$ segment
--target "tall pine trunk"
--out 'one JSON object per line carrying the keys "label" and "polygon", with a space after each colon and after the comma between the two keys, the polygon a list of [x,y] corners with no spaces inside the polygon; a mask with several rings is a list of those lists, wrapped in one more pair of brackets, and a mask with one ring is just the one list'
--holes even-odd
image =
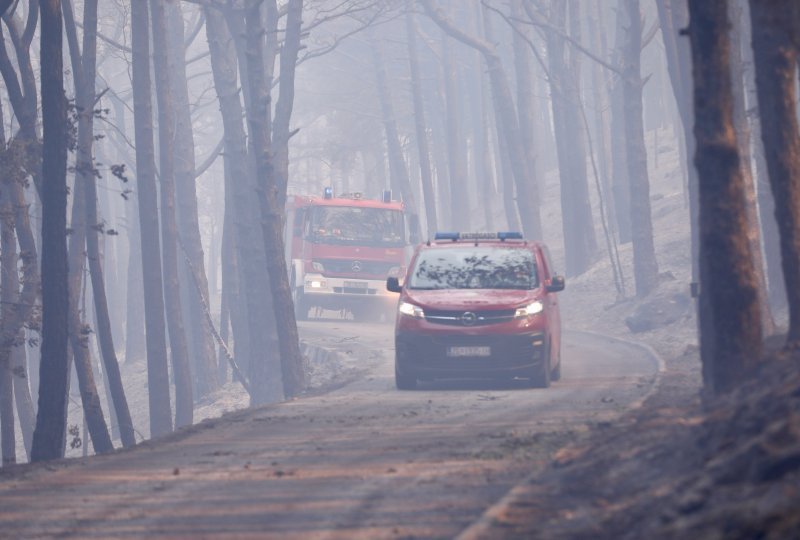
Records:
{"label": "tall pine trunk", "polygon": [[429,143],[423,97],[422,85],[417,47],[416,43],[417,37],[417,22],[412,10],[408,9],[406,16],[406,35],[409,58],[410,74],[410,79],[413,101],[415,130],[426,219],[428,237],[432,238],[438,229],[438,223],[430,157]]}
{"label": "tall pine trunk", "polygon": [[644,138],[643,97],[642,92],[644,83],[640,71],[642,35],[640,7],[639,0],[625,0],[625,10],[628,20],[627,37],[623,59],[623,92],[625,103],[625,129],[627,144],[626,148],[630,191],[630,215],[634,260],[634,273],[637,296],[644,297],[658,286],[658,267],[656,259],[652,227],[652,218],[646,148]]}
{"label": "tall pine trunk", "polygon": [[195,169],[195,149],[185,64],[183,19],[179,3],[170,3],[167,8],[169,34],[170,69],[176,118],[175,159],[175,175],[177,226],[181,241],[179,247],[179,263],[182,299],[188,349],[193,366],[194,387],[198,395],[205,395],[219,387],[216,374],[214,340],[204,312],[210,305],[208,283],[198,215]]}
{"label": "tall pine trunk", "polygon": [[150,66],[149,10],[147,1],[139,0],[131,4],[132,65],[137,184],[143,288],[144,292],[146,348],[147,352],[148,392],[151,438],[172,432],[172,419],[170,399],[161,261],[157,193],[156,189]]}
{"label": "tall pine trunk", "polygon": [[67,150],[67,105],[63,83],[62,38],[62,14],[59,0],[43,0],[39,3],[41,12],[40,51],[43,135],[42,184],[41,196],[43,209],[42,218],[42,336],[39,404],[32,451],[32,461],[55,459],[63,455],[63,441],[66,435],[65,424],[67,376],[68,310],[66,219],[67,195],[66,172]]}
{"label": "tall pine trunk", "polygon": [[[80,182],[85,199],[83,203],[86,213],[83,231],[85,238],[97,323],[97,334],[111,398],[109,406],[113,406],[119,426],[122,443],[126,448],[135,445],[134,430],[120,374],[112,333],[98,237],[104,227],[97,213],[97,190],[93,156],[94,128],[97,22],[97,0],[85,0],[84,5],[83,27],[84,31],[82,52],[78,49],[75,23],[71,3],[65,1],[65,18],[73,66],[73,76],[76,92],[76,105],[79,116],[79,142],[76,167],[76,183]],[[83,245],[76,245],[77,251],[82,251]],[[74,209],[80,206],[74,203]]]}
{"label": "tall pine trunk", "polygon": [[695,162],[699,173],[700,227],[700,258],[701,294],[707,297],[711,320],[700,337],[704,342],[702,359],[705,383],[712,391],[723,392],[731,390],[741,382],[746,371],[759,361],[762,337],[756,278],[747,230],[745,191],[733,122],[733,97],[731,88],[730,49],[726,0],[689,0],[691,45],[693,65],[695,124],[694,131],[697,143]]}
{"label": "tall pine trunk", "polygon": [[797,31],[794,18],[788,16],[796,6],[792,0],[750,0],[753,51],[755,63],[761,130],[780,239],[782,266],[789,308],[789,323],[788,342],[792,347],[800,346],[800,134],[798,130],[796,80],[798,56]]}
{"label": "tall pine trunk", "polygon": [[167,34],[168,30],[165,0],[150,0],[154,54],[153,59],[158,109],[159,170],[160,190],[159,205],[161,221],[162,265],[170,354],[175,384],[175,427],[191,425],[193,421],[193,401],[192,382],[180,292],[180,281],[178,271],[178,237],[176,221],[175,196],[175,137],[176,116],[174,107],[172,86],[170,81]]}

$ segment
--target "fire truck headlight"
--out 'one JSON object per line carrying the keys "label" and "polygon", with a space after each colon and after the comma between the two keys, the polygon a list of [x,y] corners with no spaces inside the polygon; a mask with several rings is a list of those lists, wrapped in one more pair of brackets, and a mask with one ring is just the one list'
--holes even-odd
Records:
{"label": "fire truck headlight", "polygon": [[401,266],[397,266],[390,268],[388,272],[388,277],[395,277],[399,278],[402,277],[405,272],[405,268]]}
{"label": "fire truck headlight", "polygon": [[325,281],[312,280],[306,283],[309,287],[315,289],[324,288],[328,287]]}
{"label": "fire truck headlight", "polygon": [[424,318],[424,311],[418,306],[405,302],[400,302],[398,309],[400,314],[416,318]]}
{"label": "fire truck headlight", "polygon": [[322,272],[324,271],[324,267],[322,263],[316,261],[312,262],[312,269],[318,272]]}

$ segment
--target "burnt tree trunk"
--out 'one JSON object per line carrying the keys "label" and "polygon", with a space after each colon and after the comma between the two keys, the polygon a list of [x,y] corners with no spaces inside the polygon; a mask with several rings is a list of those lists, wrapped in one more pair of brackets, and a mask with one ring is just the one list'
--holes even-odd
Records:
{"label": "burnt tree trunk", "polygon": [[468,180],[465,145],[463,133],[460,93],[457,87],[457,63],[453,58],[448,36],[442,31],[441,38],[441,57],[444,88],[447,153],[450,188],[449,192],[452,221],[451,226],[456,230],[461,231],[470,230],[468,186]]}
{"label": "burnt tree trunk", "polygon": [[758,101],[761,124],[761,131],[780,237],[781,259],[789,309],[788,345],[800,347],[800,135],[798,131],[796,79],[798,56],[797,31],[792,17],[788,16],[797,7],[792,0],[750,0],[753,51],[755,61]]}
{"label": "burnt tree trunk", "polygon": [[62,34],[62,14],[59,0],[43,0],[39,3],[41,12],[40,51],[43,129],[42,196],[42,296],[43,302],[41,364],[38,413],[32,450],[32,461],[56,459],[63,455],[63,441],[65,437],[65,421],[67,380],[68,316],[69,304],[67,278],[66,210],[67,204],[66,168],[67,154],[67,105],[63,83]]}
{"label": "burnt tree trunk", "polygon": [[171,406],[170,402],[160,245],[157,194],[155,175],[155,153],[154,149],[150,65],[149,11],[148,2],[141,0],[131,4],[132,67],[138,204],[139,216],[142,275],[144,296],[150,426],[151,438],[172,432]]}
{"label": "burnt tree trunk", "polygon": [[[248,273],[255,280],[255,273],[259,273],[266,279],[265,288],[259,291],[262,296],[260,302],[248,302],[250,322],[251,356],[249,366],[252,405],[258,405],[282,399],[284,395],[281,370],[280,347],[278,341],[271,284],[273,276],[269,275],[270,256],[266,251],[273,238],[265,236],[269,216],[265,215],[266,186],[268,176],[275,173],[269,158],[271,114],[269,88],[266,79],[264,51],[266,34],[275,39],[274,33],[265,30],[264,17],[261,10],[264,3],[258,0],[247,0],[244,12],[237,12],[244,31],[245,45],[244,58],[240,57],[240,71],[247,74],[241,78],[249,90],[245,94],[246,113],[248,128],[249,189],[245,191],[250,209],[246,226],[257,230],[257,245],[246,246],[251,250]],[[278,261],[285,269],[282,251]],[[268,1],[266,8],[275,9],[274,3]],[[274,25],[277,14],[268,19]],[[270,59],[274,61],[274,52],[269,50]],[[239,247],[245,247],[244,242],[238,242]],[[248,294],[248,299],[256,295]]]}
{"label": "burnt tree trunk", "polygon": [[166,311],[171,360],[175,385],[175,427],[181,427],[193,424],[193,401],[192,380],[183,315],[178,268],[178,255],[179,251],[175,203],[175,152],[176,116],[173,99],[173,91],[170,79],[167,36],[168,28],[165,0],[150,0],[153,43],[153,60],[158,111],[159,169],[160,190],[159,205],[161,221],[162,265]]}
{"label": "burnt tree trunk", "polygon": [[195,154],[184,50],[184,26],[179,3],[170,3],[167,8],[169,35],[169,70],[174,97],[176,123],[175,154],[175,178],[177,225],[180,242],[178,254],[184,319],[186,323],[186,335],[189,354],[193,365],[194,389],[199,396],[206,395],[220,387],[217,379],[214,341],[203,306],[210,306],[209,289],[198,216],[195,169]]}
{"label": "burnt tree trunk", "polygon": [[693,65],[695,125],[694,129],[697,145],[695,160],[699,175],[700,225],[700,269],[702,292],[708,299],[711,332],[703,332],[700,339],[711,343],[703,346],[703,370],[706,385],[714,392],[729,391],[740,383],[745,372],[759,361],[762,338],[756,279],[747,228],[745,192],[733,122],[733,101],[730,72],[730,49],[726,0],[689,0],[690,34]]}
{"label": "burnt tree trunk", "polygon": [[[267,145],[263,148],[255,144],[257,170],[269,173],[259,177],[263,183],[260,193],[263,220],[262,225],[268,274],[272,297],[273,314],[278,338],[283,391],[286,397],[292,397],[300,393],[305,387],[305,369],[293,307],[293,298],[287,267],[285,263],[285,247],[283,231],[288,182],[288,146],[291,135],[290,124],[293,110],[295,73],[298,56],[301,46],[303,0],[289,0],[286,6],[287,11],[284,40],[280,48],[280,64],[279,97],[276,103],[271,142],[268,132],[262,138],[257,129],[252,131],[256,141],[260,140]],[[277,27],[278,9],[274,2],[268,5],[267,16],[271,28]],[[267,36],[268,52],[278,49],[277,40]],[[264,127],[269,130],[268,122]]]}
{"label": "burnt tree trunk", "polygon": [[[0,193],[0,300],[2,300],[2,318],[0,322],[4,328],[10,322],[12,305],[18,301],[18,284],[16,238],[14,234],[14,217],[9,190],[5,185]],[[14,420],[14,390],[11,355],[13,349],[21,345],[13,342],[18,335],[12,335],[9,341],[5,330],[2,335],[3,341],[0,345],[2,352],[0,358],[0,437],[2,441],[2,465],[7,466],[16,463],[16,440]]]}
{"label": "burnt tree trunk", "polygon": [[423,97],[422,85],[417,47],[416,43],[417,37],[417,22],[409,3],[406,15],[406,35],[409,59],[410,73],[410,81],[413,100],[416,141],[417,145],[428,236],[432,238],[438,229],[438,223],[430,157],[429,143]]}
{"label": "burnt tree trunk", "polygon": [[694,138],[692,112],[691,60],[688,40],[680,36],[679,32],[689,24],[687,6],[684,1],[666,0],[656,0],[658,14],[665,50],[670,81],[681,121],[683,147],[681,152],[682,168],[685,172],[688,192],[691,236],[692,268],[693,281],[698,281],[699,226],[698,221],[699,211],[697,170],[688,163],[689,157],[694,154],[696,144]]}
{"label": "burnt tree trunk", "polygon": [[408,171],[404,157],[393,106],[383,55],[382,44],[371,35],[371,47],[376,79],[377,91],[383,118],[384,130],[388,152],[390,175],[390,184],[394,190],[399,191],[405,206],[412,213],[417,214],[416,200],[412,189]]}
{"label": "burnt tree trunk", "polygon": [[[525,235],[529,238],[536,239],[541,238],[541,223],[538,203],[534,198],[531,186],[534,180],[529,170],[524,148],[519,135],[519,123],[507,75],[500,56],[491,41],[477,38],[466,33],[456,26],[432,0],[422,0],[427,13],[445,33],[464,44],[481,52],[486,63],[492,92],[492,98],[498,130],[504,130],[504,137],[517,193],[516,203]],[[487,20],[485,24],[488,36],[491,30]]]}
{"label": "burnt tree trunk", "polygon": [[589,196],[586,163],[587,155],[580,113],[580,69],[577,50],[568,48],[563,34],[566,30],[567,2],[552,5],[550,15],[551,25],[558,30],[549,30],[546,36],[549,53],[548,57],[554,130],[559,167],[561,203],[566,273],[572,276],[578,275],[586,271],[594,258],[597,248]]}
{"label": "burnt tree trunk", "polygon": [[[223,246],[228,249],[229,257],[223,257],[223,289],[233,287],[232,283],[245,284],[253,277],[246,273],[242,258],[249,243],[242,247],[241,242],[257,242],[249,236],[255,232],[247,226],[246,213],[248,194],[247,184],[242,180],[248,178],[246,140],[242,118],[243,114],[237,83],[237,72],[238,66],[235,45],[223,16],[215,9],[205,8],[207,37],[209,45],[211,65],[222,118],[225,142],[224,152],[225,184],[225,208]],[[248,325],[249,313],[256,314],[249,310],[250,303],[245,297],[240,301],[230,302],[229,307],[236,358],[244,365],[250,356]],[[260,241],[254,245],[260,247]]]}
{"label": "burnt tree trunk", "polygon": [[636,286],[636,295],[643,298],[658,286],[658,267],[656,259],[652,228],[652,215],[650,203],[650,190],[647,166],[647,156],[644,135],[643,100],[642,93],[644,82],[641,77],[640,68],[642,37],[640,7],[639,0],[625,0],[625,11],[627,15],[628,25],[622,75],[625,106],[625,129],[627,144],[626,148],[630,191],[630,215],[634,260],[634,274]]}
{"label": "burnt tree trunk", "polygon": [[[97,212],[97,193],[93,154],[96,62],[97,16],[97,0],[85,0],[84,5],[83,27],[84,31],[82,52],[78,48],[76,27],[70,1],[65,2],[65,18],[72,60],[76,94],[76,105],[79,116],[79,135],[75,182],[83,184],[81,190],[84,196],[83,206],[86,212],[84,230],[97,324],[97,335],[111,399],[109,404],[116,414],[122,442],[126,448],[135,445],[134,429],[120,374],[112,333],[98,236],[104,229]],[[83,254],[83,245],[76,245],[75,249]]]}
{"label": "burnt tree trunk", "polygon": [[748,227],[747,233],[754,259],[754,269],[758,285],[759,304],[761,308],[763,334],[768,335],[774,334],[775,326],[770,306],[759,222],[756,188],[753,170],[751,126],[747,116],[744,64],[742,29],[746,25],[741,4],[729,10],[731,20],[730,43],[731,49],[730,59],[732,82],[733,108],[733,119],[741,165],[741,171],[744,184]]}

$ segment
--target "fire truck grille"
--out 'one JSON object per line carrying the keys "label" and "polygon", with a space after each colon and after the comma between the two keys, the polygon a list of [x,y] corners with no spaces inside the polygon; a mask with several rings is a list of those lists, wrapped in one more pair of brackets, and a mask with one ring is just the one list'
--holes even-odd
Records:
{"label": "fire truck grille", "polygon": [[349,259],[320,259],[316,261],[322,264],[324,268],[324,274],[344,274],[349,275],[360,274],[378,276],[385,278],[391,268],[398,266],[398,262],[373,261]]}
{"label": "fire truck grille", "polygon": [[435,310],[425,309],[425,318],[428,322],[439,324],[457,326],[481,326],[507,322],[512,320],[516,310],[488,310],[469,312],[462,310],[455,311]]}

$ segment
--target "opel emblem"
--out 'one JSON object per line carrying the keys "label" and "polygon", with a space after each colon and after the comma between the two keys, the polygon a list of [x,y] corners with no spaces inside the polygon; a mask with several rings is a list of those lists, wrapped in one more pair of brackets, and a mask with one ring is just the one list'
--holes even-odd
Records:
{"label": "opel emblem", "polygon": [[467,326],[471,326],[475,324],[477,320],[476,314],[472,312],[465,312],[461,317],[461,321],[463,325]]}
{"label": "opel emblem", "polygon": [[360,272],[362,269],[362,263],[359,261],[354,261],[351,266],[352,271],[355,272]]}

